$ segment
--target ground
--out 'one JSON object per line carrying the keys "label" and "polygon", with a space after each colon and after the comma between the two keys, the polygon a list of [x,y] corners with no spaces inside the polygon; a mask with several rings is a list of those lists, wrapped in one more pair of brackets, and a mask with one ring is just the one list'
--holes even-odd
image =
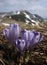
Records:
{"label": "ground", "polygon": [[[1,65],[1,61],[3,64],[3,65],[7,64],[5,65],[32,65],[30,64],[37,65],[47,65],[47,23],[43,23],[43,27],[40,22],[40,24],[38,24],[42,27],[37,26],[33,26],[35,27],[31,26],[31,24],[27,25],[26,26],[24,22],[18,22],[23,30],[23,28],[30,29],[32,29],[30,30],[34,29],[40,32],[42,33],[40,34],[43,34],[45,38],[44,38],[43,42],[42,42],[35,46],[36,47],[32,50],[34,51],[31,51],[27,50],[21,53],[20,53],[18,49],[16,49],[14,45],[10,45],[8,41],[9,40],[5,38],[3,34],[3,29],[7,27],[5,26],[0,23],[0,65]],[[15,23],[16,22],[17,23],[15,20],[6,19],[8,20],[4,20],[4,22],[13,23]],[[8,22],[8,21],[9,21],[10,22]],[[8,28],[9,28],[9,27],[8,26]]]}

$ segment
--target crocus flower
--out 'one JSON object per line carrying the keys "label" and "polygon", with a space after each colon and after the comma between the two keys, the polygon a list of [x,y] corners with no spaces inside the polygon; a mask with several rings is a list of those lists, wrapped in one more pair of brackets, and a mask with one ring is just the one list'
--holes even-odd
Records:
{"label": "crocus flower", "polygon": [[32,40],[34,36],[34,34],[29,30],[24,29],[22,32],[22,40],[23,38],[26,42],[26,47],[28,48],[30,44],[30,43]]}
{"label": "crocus flower", "polygon": [[[20,25],[18,24],[10,24],[10,29],[7,29],[7,28],[3,30],[3,34],[8,38],[10,44],[11,43],[14,41],[14,43],[15,43],[17,48],[19,48],[22,52],[25,48],[26,50],[30,45],[31,49],[37,44],[42,41],[43,41],[44,37],[44,36],[40,34],[41,33],[35,30],[30,31],[32,30],[28,30],[24,29],[22,32],[20,31],[21,29],[20,30]],[[19,38],[20,32],[21,32],[21,36],[21,38]]]}
{"label": "crocus flower", "polygon": [[7,28],[3,30],[3,33],[5,37],[9,38],[9,28],[8,30]]}
{"label": "crocus flower", "polygon": [[17,39],[19,37],[20,31],[20,25],[18,24],[10,24],[10,31],[14,33],[11,34],[16,35]]}
{"label": "crocus flower", "polygon": [[34,39],[34,43],[36,43],[41,42],[44,38],[44,37],[40,32],[33,30],[34,36],[33,41]]}
{"label": "crocus flower", "polygon": [[33,51],[34,47],[44,39],[44,36],[40,34],[40,32],[34,30],[32,31],[34,34],[34,36],[31,42],[30,46]]}
{"label": "crocus flower", "polygon": [[[28,46],[31,45],[31,47],[36,45],[38,43],[42,41],[44,37],[40,34],[41,33],[35,30],[30,31],[32,30],[25,30],[27,29],[23,30],[22,35],[22,40],[23,38],[26,42],[26,48],[30,47]],[[41,38],[40,39],[40,37],[41,37]]]}
{"label": "crocus flower", "polygon": [[29,35],[29,42],[31,42],[34,37],[34,34],[30,29],[28,33]]}
{"label": "crocus flower", "polygon": [[28,32],[25,28],[22,32],[22,38],[26,40],[27,42],[28,40]]}
{"label": "crocus flower", "polygon": [[20,34],[20,25],[18,24],[14,24],[13,31],[14,31],[14,35],[15,39],[19,39],[18,38]]}
{"label": "crocus flower", "polygon": [[33,43],[35,44],[39,42],[40,36],[40,32],[35,32],[34,35],[34,42]]}
{"label": "crocus flower", "polygon": [[20,31],[20,25],[18,24],[10,24],[10,29],[5,29],[3,30],[3,34],[8,38],[10,43],[13,41],[14,41],[19,37]]}
{"label": "crocus flower", "polygon": [[19,40],[16,40],[16,46],[22,51],[23,51],[26,45],[26,44],[25,40],[21,39],[17,39]]}

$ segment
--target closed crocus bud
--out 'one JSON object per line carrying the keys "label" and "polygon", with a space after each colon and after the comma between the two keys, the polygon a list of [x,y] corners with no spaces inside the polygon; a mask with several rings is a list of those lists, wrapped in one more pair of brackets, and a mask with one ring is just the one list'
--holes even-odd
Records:
{"label": "closed crocus bud", "polygon": [[34,31],[33,30],[34,36],[34,43],[38,43],[42,41],[43,41],[44,37],[40,32]]}
{"label": "closed crocus bud", "polygon": [[29,40],[28,35],[28,30],[24,29],[22,32],[22,37],[25,41],[26,39],[26,42],[28,42],[28,38]]}
{"label": "closed crocus bud", "polygon": [[38,42],[39,44],[40,36],[40,32],[38,32],[34,30],[32,31],[31,32],[29,37],[31,38],[29,39],[31,43],[30,44],[31,49],[33,49]]}
{"label": "closed crocus bud", "polygon": [[19,40],[16,40],[16,45],[22,52],[24,49],[26,44],[25,40],[21,39],[17,39]]}
{"label": "closed crocus bud", "polygon": [[26,43],[26,44],[27,49],[30,43],[29,40],[29,31],[25,29],[22,31],[22,39],[24,39]]}
{"label": "closed crocus bud", "polygon": [[40,32],[36,32],[38,33],[35,33],[34,38],[34,44],[38,43],[40,39]]}
{"label": "closed crocus bud", "polygon": [[39,44],[40,36],[40,32],[35,31],[31,32],[34,34],[33,39],[31,41],[30,46],[31,50],[33,50],[35,46],[35,44],[36,46],[38,42]]}
{"label": "closed crocus bud", "polygon": [[9,38],[9,28],[8,30],[7,28],[3,30],[3,33],[5,37]]}
{"label": "closed crocus bud", "polygon": [[20,32],[20,25],[18,24],[10,24],[10,28],[9,33],[10,37],[8,38],[12,41],[13,40],[14,42],[17,38],[18,39]]}
{"label": "closed crocus bud", "polygon": [[21,40],[20,47],[21,50],[24,50],[26,44],[25,40]]}
{"label": "closed crocus bud", "polygon": [[30,44],[30,41],[31,43],[34,37],[34,33],[30,30],[28,30],[24,29],[22,32],[22,40],[23,38],[26,42],[26,47],[28,48]]}
{"label": "closed crocus bud", "polygon": [[44,37],[44,36],[40,34],[40,32],[33,30],[32,32],[34,35],[30,45],[31,50],[33,50],[35,46],[36,45],[42,41],[43,41]]}

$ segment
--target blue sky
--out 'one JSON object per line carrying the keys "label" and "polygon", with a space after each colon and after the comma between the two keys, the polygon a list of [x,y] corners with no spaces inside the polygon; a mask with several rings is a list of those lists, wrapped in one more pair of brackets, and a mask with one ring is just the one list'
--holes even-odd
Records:
{"label": "blue sky", "polygon": [[8,11],[6,12],[11,11],[23,10],[27,10],[32,13],[37,14],[38,14],[43,17],[47,17],[47,0],[0,0],[0,12],[4,12]]}

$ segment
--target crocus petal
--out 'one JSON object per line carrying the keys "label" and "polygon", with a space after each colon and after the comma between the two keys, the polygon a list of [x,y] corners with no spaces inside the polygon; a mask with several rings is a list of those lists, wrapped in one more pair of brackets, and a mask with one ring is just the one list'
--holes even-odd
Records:
{"label": "crocus petal", "polygon": [[20,47],[21,50],[24,50],[26,44],[25,40],[21,40]]}
{"label": "crocus petal", "polygon": [[26,40],[27,42],[28,40],[28,32],[25,28],[22,32],[22,38]]}
{"label": "crocus petal", "polygon": [[3,30],[4,37],[5,35],[8,39],[9,35],[9,28],[8,30],[7,28]]}
{"label": "crocus petal", "polygon": [[26,47],[27,49],[30,43],[29,40],[29,31],[25,29],[22,31],[22,39],[24,39],[26,43]]}
{"label": "crocus petal", "polygon": [[29,42],[31,42],[34,37],[34,33],[33,32],[29,30],[28,34],[29,32]]}
{"label": "crocus petal", "polygon": [[9,41],[12,42],[14,34],[13,28],[13,24],[10,24],[9,35]]}
{"label": "crocus petal", "polygon": [[20,25],[18,24],[14,24],[13,30],[14,28],[14,34],[16,40],[19,36],[20,32]]}

